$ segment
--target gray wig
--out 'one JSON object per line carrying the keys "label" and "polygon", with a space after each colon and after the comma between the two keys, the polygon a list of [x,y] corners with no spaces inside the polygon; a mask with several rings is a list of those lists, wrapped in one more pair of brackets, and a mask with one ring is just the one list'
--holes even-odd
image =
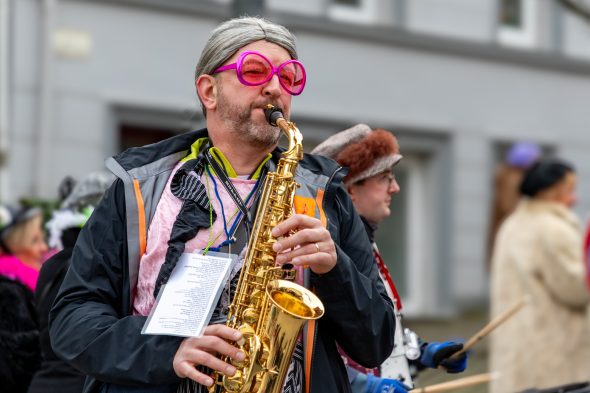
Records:
{"label": "gray wig", "polygon": [[264,19],[255,17],[242,17],[232,19],[224,22],[217,27],[211,34],[203,50],[195,71],[195,81],[201,74],[210,74],[219,67],[237,52],[242,47],[256,41],[265,40],[280,46],[286,50],[290,55],[292,59],[297,59],[295,37],[284,27]]}
{"label": "gray wig", "polygon": [[[195,71],[195,81],[200,76],[204,74],[210,74],[224,63],[236,53],[242,47],[256,41],[263,40],[273,43],[282,47],[289,53],[292,59],[298,59],[296,50],[295,37],[284,27],[264,19],[255,17],[243,17],[232,19],[224,22],[213,30],[202,52]],[[201,107],[204,115],[206,116],[206,110],[201,101]]]}

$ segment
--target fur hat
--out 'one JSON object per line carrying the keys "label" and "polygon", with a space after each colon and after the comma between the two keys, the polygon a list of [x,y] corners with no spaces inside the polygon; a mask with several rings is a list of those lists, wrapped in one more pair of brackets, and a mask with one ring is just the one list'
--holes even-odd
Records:
{"label": "fur hat", "polygon": [[389,170],[400,161],[402,157],[399,153],[399,146],[396,138],[391,132],[381,129],[372,130],[367,124],[359,124],[333,135],[317,146],[311,153],[329,157],[335,160],[341,165],[350,169],[343,183],[347,186],[385,171]]}

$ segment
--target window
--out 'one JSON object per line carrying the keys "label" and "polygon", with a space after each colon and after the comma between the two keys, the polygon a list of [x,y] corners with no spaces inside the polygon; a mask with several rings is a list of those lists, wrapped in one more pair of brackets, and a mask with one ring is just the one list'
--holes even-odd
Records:
{"label": "window", "polygon": [[333,0],[334,4],[342,5],[346,6],[350,6],[359,7],[361,2],[361,0]]}
{"label": "window", "polygon": [[333,19],[349,22],[370,24],[377,20],[378,15],[377,8],[377,0],[332,0],[328,9],[328,16]]}
{"label": "window", "polygon": [[501,0],[498,18],[498,41],[503,44],[510,46],[523,47],[532,47],[536,41],[536,31],[537,27],[536,19],[537,7],[536,0]]}
{"label": "window", "polygon": [[508,26],[514,28],[520,28],[522,25],[523,14],[522,11],[522,0],[502,0],[501,4],[500,15],[500,22],[502,26]]}
{"label": "window", "polygon": [[401,192],[393,196],[391,206],[391,216],[381,223],[376,233],[376,241],[401,298],[405,316],[435,315],[443,310],[447,301],[440,296],[445,278],[437,273],[445,262],[442,256],[435,254],[440,235],[436,230],[438,217],[434,211],[435,197],[430,191],[432,186],[432,178],[428,171],[432,169],[432,160],[427,156],[412,153],[406,150],[403,160],[397,165],[394,170]]}
{"label": "window", "polygon": [[392,201],[390,207],[392,213],[390,218],[383,221],[376,232],[376,241],[385,262],[389,270],[397,290],[400,295],[403,305],[405,300],[411,297],[409,290],[408,263],[409,260],[407,238],[409,224],[408,221],[408,194],[406,187],[408,184],[408,171],[407,167],[400,164],[394,170],[397,181],[402,191],[392,197]]}

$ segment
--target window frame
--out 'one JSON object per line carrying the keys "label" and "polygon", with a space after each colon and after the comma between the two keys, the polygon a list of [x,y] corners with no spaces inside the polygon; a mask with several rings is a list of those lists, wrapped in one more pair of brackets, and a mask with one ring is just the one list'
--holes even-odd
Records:
{"label": "window frame", "polygon": [[504,45],[525,48],[533,47],[536,43],[537,39],[537,19],[538,5],[535,0],[520,0],[522,9],[522,21],[520,27],[516,27],[502,24],[500,20],[500,12],[498,12],[498,17],[497,39],[499,43]]}
{"label": "window frame", "polygon": [[327,14],[329,18],[338,21],[367,24],[375,22],[378,16],[377,10],[378,8],[377,0],[359,0],[359,5],[357,6],[351,5],[337,4],[331,0],[327,10]]}

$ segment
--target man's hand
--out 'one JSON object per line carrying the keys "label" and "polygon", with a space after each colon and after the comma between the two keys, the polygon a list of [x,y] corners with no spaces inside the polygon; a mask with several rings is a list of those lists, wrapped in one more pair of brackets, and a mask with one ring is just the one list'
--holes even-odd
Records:
{"label": "man's hand", "polygon": [[[276,261],[280,264],[291,263],[294,265],[300,265],[309,266],[312,271],[317,274],[324,274],[330,271],[336,265],[337,257],[335,245],[327,229],[322,226],[320,220],[306,215],[299,214],[295,214],[277,225],[272,231],[272,235],[279,239],[273,246],[273,250],[278,253]],[[280,236],[290,235],[281,239]],[[289,235],[292,232],[296,233]]]}
{"label": "man's hand", "polygon": [[446,369],[450,373],[456,373],[463,372],[467,365],[467,353],[464,353],[460,356],[456,358],[452,358],[452,355],[459,351],[463,348],[463,344],[459,342],[449,341],[443,343],[433,342],[428,344],[423,351],[420,361],[425,367],[436,368],[440,366]]}
{"label": "man's hand", "polygon": [[238,349],[233,343],[240,340],[242,336],[241,332],[223,325],[211,325],[206,327],[201,337],[193,337],[184,339],[178,349],[173,360],[173,367],[176,375],[182,378],[188,377],[196,382],[206,386],[211,386],[213,382],[212,378],[198,371],[195,366],[202,365],[230,376],[235,375],[236,369],[233,365],[224,362],[216,355],[225,355],[231,358],[239,361],[244,360],[245,356],[244,352]]}

